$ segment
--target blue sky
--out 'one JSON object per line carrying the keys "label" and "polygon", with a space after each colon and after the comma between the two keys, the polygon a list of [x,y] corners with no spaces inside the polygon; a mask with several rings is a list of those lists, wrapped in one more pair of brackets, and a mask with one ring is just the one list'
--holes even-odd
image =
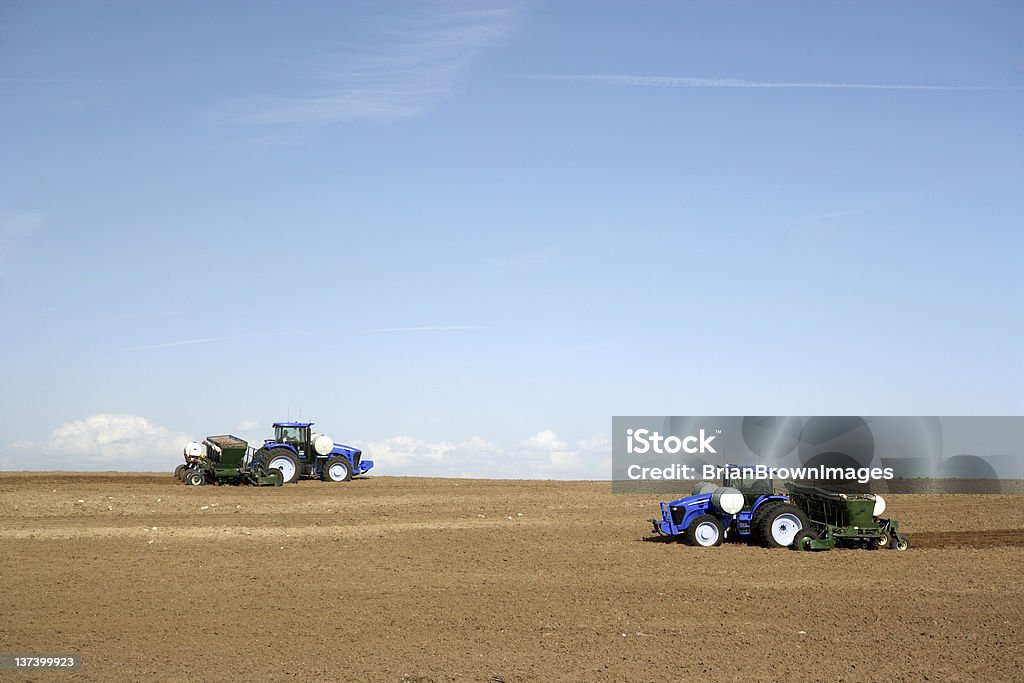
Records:
{"label": "blue sky", "polygon": [[274,419],[310,415],[336,440],[365,446],[384,473],[506,476],[605,477],[613,414],[1021,414],[1024,133],[1024,7],[1017,3],[789,3],[785,4],[532,2],[355,3],[3,2],[0,7],[0,347],[4,360],[0,468],[161,469],[178,459],[178,439],[225,432],[262,439]]}

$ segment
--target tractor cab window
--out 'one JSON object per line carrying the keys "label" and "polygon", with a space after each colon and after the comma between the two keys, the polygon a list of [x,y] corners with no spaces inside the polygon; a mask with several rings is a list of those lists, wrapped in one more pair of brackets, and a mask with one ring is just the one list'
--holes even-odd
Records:
{"label": "tractor cab window", "polygon": [[774,486],[772,480],[768,478],[758,478],[754,476],[753,470],[742,472],[743,476],[738,478],[725,478],[724,485],[738,489],[744,496],[745,499],[751,502],[762,495],[774,495]]}
{"label": "tractor cab window", "polygon": [[275,438],[278,442],[295,443],[303,443],[307,440],[308,434],[308,427],[284,426],[276,428]]}

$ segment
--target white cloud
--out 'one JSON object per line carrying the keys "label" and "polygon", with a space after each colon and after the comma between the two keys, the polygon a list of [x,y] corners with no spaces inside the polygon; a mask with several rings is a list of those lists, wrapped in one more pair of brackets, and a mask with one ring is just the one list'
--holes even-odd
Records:
{"label": "white cloud", "polygon": [[180,458],[180,451],[184,443],[191,440],[190,436],[153,423],[141,416],[126,414],[98,414],[63,424],[52,431],[48,443],[40,447],[63,469],[97,469],[159,471],[172,468]]}
{"label": "white cloud", "polygon": [[487,477],[485,464],[495,455],[501,452],[500,448],[484,439],[475,436],[463,441],[427,441],[413,437],[401,435],[384,439],[354,444],[363,449],[365,457],[375,461],[375,473],[426,476],[474,476],[468,472]]}
{"label": "white cloud", "polygon": [[[542,430],[510,447],[505,447],[478,436],[457,440],[427,440],[407,435],[351,443],[364,451],[364,458],[375,460],[372,474],[419,476],[528,479],[608,479],[611,471],[609,438],[602,436],[573,441],[560,438],[553,430]],[[182,445],[195,437],[154,423],[142,416],[127,414],[97,414],[57,426],[45,441],[17,440],[0,449],[0,469],[12,470],[129,471],[169,471],[180,462]],[[238,425],[241,431],[258,428],[256,421],[249,420]]]}
{"label": "white cloud", "polygon": [[549,479],[607,479],[610,474],[610,441],[604,437],[595,437],[570,443],[551,430],[542,430],[509,449],[477,436],[461,441],[428,441],[409,436],[399,436],[353,444],[363,449],[364,457],[375,460],[374,474],[455,477]]}
{"label": "white cloud", "polygon": [[559,440],[556,434],[551,430],[545,430],[535,434],[526,440],[523,445],[530,449],[550,451],[564,450],[567,446],[566,442]]}
{"label": "white cloud", "polygon": [[328,123],[357,118],[404,117],[420,115],[452,95],[464,71],[481,50],[496,43],[510,32],[517,13],[512,6],[491,2],[459,2],[439,6],[410,4],[411,15],[399,20],[396,28],[378,30],[367,44],[354,47],[343,53],[331,55],[305,67],[305,76],[323,83],[319,90],[286,97],[269,98],[247,103],[244,110],[228,117],[231,122],[257,124]]}
{"label": "white cloud", "polygon": [[593,437],[589,439],[579,440],[571,444],[561,439],[551,430],[544,430],[535,434],[523,442],[522,446],[537,471],[552,478],[604,479],[608,477],[610,472],[610,441],[603,437]]}

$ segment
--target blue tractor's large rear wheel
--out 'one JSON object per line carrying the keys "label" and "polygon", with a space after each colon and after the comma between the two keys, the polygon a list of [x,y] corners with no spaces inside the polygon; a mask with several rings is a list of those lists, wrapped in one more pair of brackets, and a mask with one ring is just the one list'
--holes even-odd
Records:
{"label": "blue tractor's large rear wheel", "polygon": [[809,522],[805,513],[798,507],[790,503],[772,503],[765,511],[760,521],[760,533],[761,541],[766,547],[773,548],[788,547],[793,545],[799,532],[809,527]]}
{"label": "blue tractor's large rear wheel", "polygon": [[270,470],[275,469],[281,472],[284,484],[291,483],[298,480],[301,474],[299,462],[295,455],[288,448],[276,447],[278,448],[261,449],[263,452],[260,461],[265,470]]}

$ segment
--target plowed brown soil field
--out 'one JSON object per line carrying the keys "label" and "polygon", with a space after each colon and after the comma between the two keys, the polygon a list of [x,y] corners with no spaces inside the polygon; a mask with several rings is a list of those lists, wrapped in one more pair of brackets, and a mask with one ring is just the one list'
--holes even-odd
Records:
{"label": "plowed brown soil field", "polygon": [[708,550],[651,540],[647,519],[657,515],[659,496],[611,495],[609,483],[430,479],[377,477],[335,485],[310,480],[280,488],[186,487],[170,475],[1,473],[0,478],[0,653],[79,653],[82,669],[60,672],[0,671],[3,680],[176,680],[505,681],[947,681],[1024,680],[1024,583],[1024,495],[906,495],[889,497],[889,511],[915,543],[909,552],[848,550],[806,553],[729,544]]}

